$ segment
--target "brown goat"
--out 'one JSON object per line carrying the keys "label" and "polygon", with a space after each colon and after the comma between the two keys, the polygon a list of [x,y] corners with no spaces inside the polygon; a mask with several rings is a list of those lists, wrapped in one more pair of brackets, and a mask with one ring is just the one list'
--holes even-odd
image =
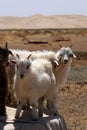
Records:
{"label": "brown goat", "polygon": [[8,92],[8,83],[7,76],[6,67],[8,64],[8,57],[10,53],[12,56],[12,52],[8,49],[7,45],[7,41],[5,47],[1,48],[3,47],[0,47],[0,116],[2,116],[6,115],[6,106],[5,108],[6,103],[6,99]]}

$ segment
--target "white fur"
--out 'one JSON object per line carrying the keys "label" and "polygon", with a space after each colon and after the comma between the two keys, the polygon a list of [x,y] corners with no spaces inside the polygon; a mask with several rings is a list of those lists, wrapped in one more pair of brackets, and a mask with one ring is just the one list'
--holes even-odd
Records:
{"label": "white fur", "polygon": [[[27,98],[30,100],[30,105],[32,105],[34,109],[33,108],[34,114],[36,110],[36,115],[32,114],[33,118],[38,118],[38,113],[37,109],[38,104],[38,100],[43,96],[49,101],[49,104],[53,103],[52,98],[54,99],[53,97],[54,95],[56,96],[57,91],[55,91],[56,89],[56,82],[55,85],[51,82],[49,83],[50,78],[51,80],[51,75],[49,74],[52,74],[55,79],[56,77],[56,80],[58,88],[64,87],[67,80],[68,75],[70,70],[72,57],[77,58],[76,57],[75,55],[72,51],[70,47],[62,47],[62,48],[55,53],[56,52],[50,51],[45,51],[47,50],[41,51],[34,51],[32,52],[24,50],[16,50],[12,53],[19,54],[22,60],[27,58],[28,55],[32,53],[31,57],[30,58],[32,62],[32,64],[29,69],[30,71],[29,70],[27,77],[25,75],[23,79],[16,78],[17,81],[18,80],[19,85],[20,83],[22,84],[18,86],[24,85],[25,86],[27,80],[28,82],[31,74],[32,77],[30,81],[31,84],[28,83],[28,86],[31,86],[29,89],[25,87],[25,91],[26,90],[31,92],[27,94],[29,95],[28,96],[32,93],[34,93],[33,96],[35,93],[35,97],[30,98],[32,97],[27,97],[27,95],[25,92],[25,99],[23,103],[23,98],[21,102],[24,104],[25,103]],[[61,60],[59,63],[59,68],[57,63],[57,65],[56,68],[52,67],[51,61],[56,60],[54,59],[58,60],[62,59]],[[20,110],[20,109],[18,109],[16,115],[17,116],[19,116]],[[36,88],[31,91],[30,91],[32,87],[33,86],[35,86],[36,84]],[[56,104],[52,106],[52,107],[56,105],[58,103],[55,103],[57,98],[56,97],[54,103]],[[30,99],[36,99],[37,101],[33,101]],[[48,77],[44,77],[44,74],[48,75],[46,76]],[[57,111],[57,107],[55,107],[55,111]],[[38,91],[41,92],[37,95],[36,95],[38,92]],[[19,107],[20,108],[21,108],[21,103]],[[33,74],[34,71],[34,76],[32,76]],[[21,88],[22,87],[17,87],[17,88]],[[71,58],[70,56],[71,54],[72,56]],[[50,66],[49,68],[49,64],[50,62]],[[51,86],[55,86],[54,88]],[[52,94],[52,90],[53,92],[54,94]],[[19,92],[17,89],[17,92]],[[52,97],[50,96],[52,95],[53,95]],[[26,78],[28,77],[29,79]],[[44,80],[39,80],[42,79]],[[21,90],[20,91],[22,94]],[[24,89],[23,92],[24,94]],[[46,91],[49,90],[48,92]],[[34,69],[35,67],[35,71]],[[55,74],[55,78],[54,76]],[[23,80],[23,84],[22,82]],[[33,84],[32,82],[33,80]],[[47,83],[47,87],[46,85]],[[15,86],[17,86],[16,84]],[[34,107],[35,105],[35,109]],[[53,78],[52,79],[53,81]],[[35,82],[35,85],[34,84]],[[50,97],[50,100],[49,98]],[[33,103],[34,102],[36,103]]]}
{"label": "white fur", "polygon": [[65,85],[65,84],[69,75],[70,70],[71,66],[71,64],[70,60],[66,63],[68,64],[61,63],[60,62],[58,67],[53,70],[55,71],[53,71],[56,78],[57,85],[59,89],[66,86]]}
{"label": "white fur", "polygon": [[[19,117],[20,112],[22,108],[22,105],[26,103],[26,100],[29,100],[30,105],[33,107],[32,114],[32,118],[36,120],[37,118],[38,120],[38,102],[41,97],[46,97],[46,99],[50,101],[52,105],[51,107],[53,112],[53,114],[57,114],[58,110],[57,103],[57,99],[56,82],[55,77],[52,71],[52,66],[51,62],[46,59],[43,59],[37,58],[31,62],[27,58],[23,57],[19,56],[21,57],[16,61],[16,72],[14,78],[14,85],[17,99],[18,105],[18,107],[16,113],[16,117]],[[25,76],[22,78],[21,79],[21,74]],[[28,65],[29,67],[30,68],[26,69]],[[12,62],[14,62],[13,60]]]}
{"label": "white fur", "polygon": [[30,54],[31,54],[31,52],[27,50],[14,49],[9,49],[12,51],[13,55],[12,57],[10,54],[9,59],[9,60],[13,59],[17,59],[17,55],[16,54],[20,55],[22,59],[23,58],[24,59],[26,57]]}
{"label": "white fur", "polygon": [[72,58],[76,58],[75,54],[73,53],[70,47],[62,47],[61,49],[56,52],[55,58],[61,60],[59,63],[59,65],[55,70],[54,68],[54,73],[57,81],[58,87],[59,88],[60,88],[64,87],[67,80],[67,78],[69,74],[71,66],[72,60]]}
{"label": "white fur", "polygon": [[44,50],[42,51],[32,51],[31,54],[32,52],[31,59],[32,60],[33,60],[37,58],[44,58],[49,60],[52,61],[55,59],[55,52],[54,51],[50,51]]}
{"label": "white fur", "polygon": [[[13,86],[14,80],[13,82],[13,78],[15,74],[15,65],[10,62],[9,67],[8,75],[9,85],[9,90],[11,90],[11,98],[10,96],[11,100],[11,104],[16,104],[15,94]],[[13,55],[14,56],[10,55],[9,54],[8,60],[11,61],[9,60],[14,60],[18,59],[17,55],[16,54],[20,55],[23,59],[28,56],[31,52],[26,50],[13,49],[9,49],[12,51]]]}
{"label": "white fur", "polygon": [[[13,55],[14,56],[9,56],[9,60],[14,60],[18,59],[17,55],[16,54],[20,55],[20,56],[22,59],[25,58],[30,54],[32,54],[30,58],[32,61],[38,58],[49,59],[50,61],[54,61],[53,60],[55,56],[55,52],[51,51],[44,50],[42,51],[29,51],[25,50],[13,49],[9,49],[12,51]],[[9,81],[11,84],[8,86],[11,88],[8,88],[12,91],[11,96],[11,104],[15,104],[16,102],[15,97],[14,94],[15,96],[14,89],[12,86],[13,82],[13,78],[11,77],[13,77],[15,73],[14,74],[15,70],[15,65],[11,63],[9,65],[9,71],[8,75]]]}

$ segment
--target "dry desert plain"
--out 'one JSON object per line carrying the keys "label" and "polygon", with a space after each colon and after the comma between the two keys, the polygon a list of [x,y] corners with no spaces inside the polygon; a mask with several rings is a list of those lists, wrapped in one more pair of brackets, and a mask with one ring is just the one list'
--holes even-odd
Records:
{"label": "dry desert plain", "polygon": [[11,29],[13,30],[0,30],[0,45],[3,46],[7,40],[10,49],[11,48],[21,49],[34,50],[50,50],[57,51],[59,48],[59,44],[61,44],[63,46],[70,46],[72,43],[72,49],[75,53],[77,55],[77,59],[73,60],[70,75],[69,73],[69,77],[65,87],[61,89],[58,90],[58,99],[59,109],[59,113],[63,115],[64,118],[67,125],[68,130],[87,130],[87,29],[22,29],[16,30]]}

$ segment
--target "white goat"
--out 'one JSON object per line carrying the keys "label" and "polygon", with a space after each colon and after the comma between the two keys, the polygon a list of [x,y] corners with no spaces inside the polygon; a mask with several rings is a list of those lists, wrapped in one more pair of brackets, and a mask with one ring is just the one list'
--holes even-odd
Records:
{"label": "white goat", "polygon": [[[76,58],[76,56],[71,49],[71,45],[70,47],[65,47],[59,46],[61,47],[55,54],[55,55],[56,56],[52,56],[52,60],[53,58],[54,57],[54,61],[56,58],[56,60],[55,64],[52,64],[56,66],[53,66],[53,72],[55,76],[57,85],[58,90],[59,89],[65,86],[65,84],[69,75],[70,70],[72,61],[72,58]],[[50,103],[48,100],[47,103],[48,108],[52,108],[50,107]],[[57,59],[59,63],[59,67],[57,61]],[[49,53],[49,58],[51,56]]]}
{"label": "white goat", "polygon": [[[31,60],[33,60],[37,58],[44,58],[49,60],[50,61],[54,61],[52,62],[53,64],[53,71],[55,75],[57,81],[58,87],[58,88],[62,88],[65,84],[70,71],[71,64],[72,62],[72,58],[76,58],[76,57],[72,50],[71,51],[71,46],[69,47],[65,47],[59,46],[61,47],[57,52],[44,50],[45,51],[34,51],[30,53],[32,53],[31,58]],[[59,67],[58,65],[58,61],[59,63]],[[60,63],[59,60],[60,60],[61,60]]]}
{"label": "white goat", "polygon": [[[15,94],[13,86],[14,81],[13,80],[15,73],[15,66],[12,62],[11,64],[10,62],[8,71],[8,78],[9,84],[8,88],[9,86],[9,91],[10,99],[9,103],[14,105],[15,104],[16,104]],[[9,50],[13,52],[12,53],[15,55],[11,56],[13,55],[9,55],[8,60],[9,58],[9,62],[10,60],[14,60],[18,59],[17,55],[16,54],[18,54],[22,57],[27,57],[31,52],[26,50],[12,49]]]}
{"label": "white goat", "polygon": [[[51,51],[44,50],[42,51],[30,51],[24,50],[14,49],[10,49],[14,55],[15,56],[9,56],[9,60],[16,60],[17,59],[17,55],[16,54],[20,55],[22,57],[26,57],[30,54],[32,54],[30,58],[32,61],[38,58],[40,58],[47,59],[53,63],[53,66],[55,66],[57,64],[58,65],[56,60],[54,60],[55,58],[55,52]],[[12,87],[14,74],[16,73],[14,73],[15,71],[15,65],[10,63],[9,66],[8,79],[9,77],[9,89],[11,93],[10,92],[11,98],[10,96],[11,100],[11,104],[15,104],[16,102],[14,95],[14,88]],[[56,61],[56,64],[55,63]]]}
{"label": "white goat", "polygon": [[[71,47],[72,46],[68,47],[61,47],[61,49],[56,52],[56,53],[52,51],[46,51],[48,50],[40,51],[34,51],[32,52],[24,50],[23,51],[19,50],[14,50],[13,53],[15,53],[15,56],[17,52],[20,56],[21,54],[21,57],[25,56],[26,58],[29,54],[33,53],[32,54],[30,58],[33,62],[34,63],[33,59],[34,60],[35,60],[36,63],[36,60],[34,59],[37,59],[39,60],[40,58],[47,59],[51,61],[53,61],[53,59],[59,60],[59,59],[61,60],[60,63],[59,67],[55,66],[57,64],[58,65],[57,61],[55,61],[56,64],[53,64],[53,72],[56,78],[58,88],[63,88],[61,87],[65,86],[66,80],[67,82],[67,77],[68,77],[71,65],[72,60],[72,56],[74,58],[76,58],[75,54],[72,52]],[[43,68],[43,65],[40,67]],[[50,102],[49,104],[51,104]]]}
{"label": "white goat", "polygon": [[60,65],[59,66],[58,68],[57,66],[55,70],[54,68],[54,74],[56,78],[58,86],[58,88],[60,88],[64,87],[67,80],[67,78],[69,74],[71,66],[72,60],[72,58],[76,58],[76,56],[71,49],[71,45],[70,47],[65,47],[59,46],[61,47],[60,50],[57,51],[55,57],[55,58],[60,60],[60,62],[58,61]]}
{"label": "white goat", "polygon": [[[45,97],[51,104],[51,112],[52,110],[53,114],[57,114],[58,112],[57,95],[57,90],[56,92],[57,87],[56,86],[56,82],[55,77],[52,71],[52,66],[51,62],[46,59],[42,59],[38,58],[35,60],[32,61],[32,63],[29,59],[30,56],[29,55],[26,59],[18,55],[17,54],[18,58],[17,60],[11,60],[12,63],[16,64],[16,72],[14,78],[14,85],[17,99],[18,105],[15,117],[19,117],[20,112],[22,108],[22,105],[26,103],[26,100],[29,100],[29,102],[33,109],[32,110],[32,119],[37,120],[38,118],[38,109],[39,107],[38,103],[40,98]],[[42,110],[41,112],[40,116],[42,114]]]}
{"label": "white goat", "polygon": [[[64,87],[68,77],[70,71],[72,60],[72,58],[76,58],[76,57],[72,50],[71,51],[71,46],[69,47],[65,47],[59,46],[61,47],[56,53],[52,51],[45,51],[39,52],[38,50],[36,54],[35,52],[33,58],[31,57],[32,59],[37,58],[41,57],[39,58],[45,58],[49,60],[53,60],[53,59],[55,60],[55,64],[52,65],[54,65],[53,68],[53,72],[55,76],[57,84],[58,88],[57,86],[58,89]],[[57,61],[59,62],[59,67],[57,62]],[[50,104],[50,102],[48,101],[49,103],[47,104]]]}

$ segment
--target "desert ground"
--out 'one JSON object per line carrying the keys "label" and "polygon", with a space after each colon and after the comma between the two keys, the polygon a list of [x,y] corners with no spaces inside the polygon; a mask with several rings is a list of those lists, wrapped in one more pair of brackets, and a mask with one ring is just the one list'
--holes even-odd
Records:
{"label": "desert ground", "polygon": [[35,15],[23,17],[9,16],[5,17],[7,16],[0,17],[0,29],[40,29],[44,28],[42,29],[52,28],[52,29],[60,28],[64,29],[62,28],[87,28],[87,16],[81,15],[74,15],[76,14],[68,15],[46,15],[48,16],[40,14],[35,14]]}
{"label": "desert ground", "polygon": [[58,95],[59,113],[64,117],[68,130],[87,130],[87,29],[17,29],[13,29],[9,30],[0,30],[0,45],[3,46],[7,40],[10,49],[11,48],[32,50],[50,50],[57,51],[59,48],[59,44],[61,44],[63,46],[70,46],[72,43],[72,49],[77,56],[77,59],[74,59],[72,63],[71,71],[69,75],[68,80],[65,87],[58,90]]}

